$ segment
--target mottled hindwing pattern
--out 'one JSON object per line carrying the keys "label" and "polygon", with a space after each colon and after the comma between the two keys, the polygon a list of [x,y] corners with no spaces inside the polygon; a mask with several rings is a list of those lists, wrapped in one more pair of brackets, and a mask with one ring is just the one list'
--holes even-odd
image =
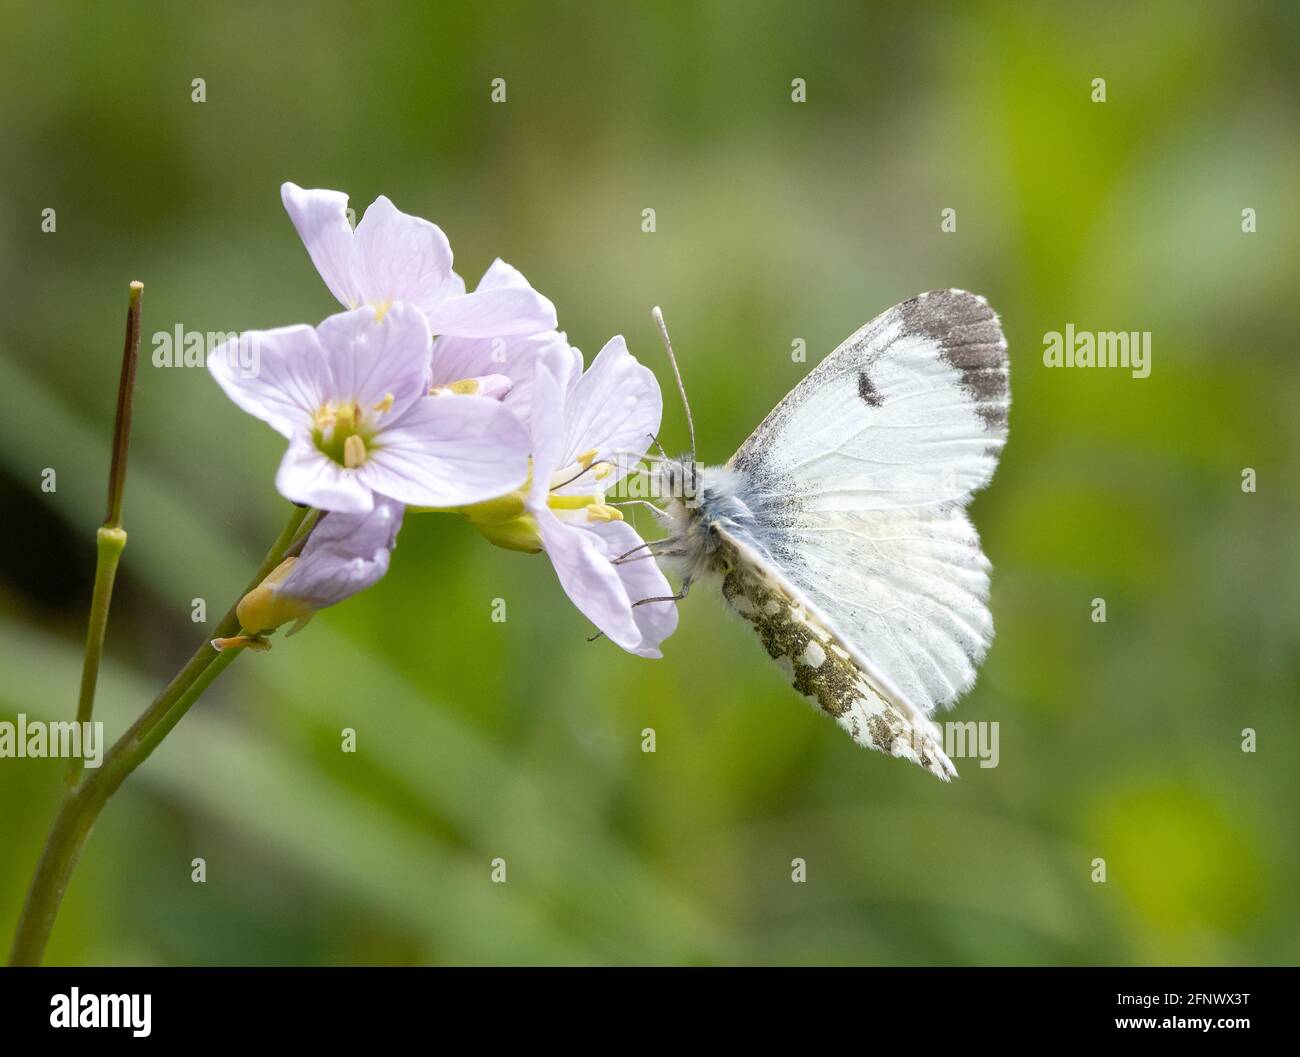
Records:
{"label": "mottled hindwing pattern", "polygon": [[790,679],[796,691],[831,717],[859,744],[893,756],[909,759],[946,781],[958,774],[943,750],[938,727],[919,715],[915,722],[878,694],[837,638],[776,580],[746,558],[727,540],[719,545],[723,597],[732,609],[753,627],[767,652]]}

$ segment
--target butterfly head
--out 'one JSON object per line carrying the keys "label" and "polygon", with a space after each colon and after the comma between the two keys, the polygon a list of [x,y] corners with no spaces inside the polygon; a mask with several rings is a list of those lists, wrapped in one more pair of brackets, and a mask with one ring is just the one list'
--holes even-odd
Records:
{"label": "butterfly head", "polygon": [[686,505],[693,505],[698,501],[700,489],[700,468],[693,458],[688,456],[676,460],[667,458],[658,465],[658,493],[661,497],[670,501],[677,500]]}

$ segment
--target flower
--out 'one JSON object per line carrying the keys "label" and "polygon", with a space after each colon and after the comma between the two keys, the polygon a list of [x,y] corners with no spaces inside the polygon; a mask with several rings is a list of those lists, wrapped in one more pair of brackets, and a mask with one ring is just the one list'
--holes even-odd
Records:
{"label": "flower", "polygon": [[291,620],[297,621],[289,635],[301,629],[317,610],[331,606],[375,584],[386,574],[405,510],[401,504],[379,497],[369,512],[361,514],[332,513],[322,516],[310,534],[300,557],[287,558],[237,605],[237,614],[244,630],[256,634],[270,631]]}
{"label": "flower", "polygon": [[546,552],[566,593],[581,612],[621,648],[641,656],[658,658],[660,643],[674,631],[678,620],[671,587],[634,529],[624,521],[619,509],[604,502],[605,494],[644,453],[659,425],[663,403],[655,376],[629,353],[620,335],[608,342],[584,375],[578,350],[551,344],[536,363],[531,397],[532,475],[524,489],[463,511],[493,542],[511,549]]}
{"label": "flower", "polygon": [[307,190],[287,181],[281,188],[282,201],[320,275],[336,298],[349,310],[368,304],[380,319],[397,302],[409,302],[425,313],[432,333],[488,338],[535,334],[556,327],[556,310],[549,300],[535,291],[518,271],[497,260],[473,293],[466,293],[465,283],[452,269],[453,256],[447,238],[435,224],[399,211],[387,197],[380,196],[369,206],[354,232],[347,219],[347,194],[323,189]]}
{"label": "flower", "polygon": [[300,325],[264,331],[250,331],[212,351],[207,367],[231,400],[290,440],[275,481],[280,492],[292,501],[343,513],[366,513],[379,495],[407,504],[446,506],[483,501],[518,487],[527,477],[528,434],[513,414],[496,401],[482,396],[430,396],[429,329],[419,309],[396,302],[379,323],[369,307],[331,315],[316,328]]}
{"label": "flower", "polygon": [[[583,365],[581,353],[570,346],[564,332],[551,331],[525,336],[482,338],[469,338],[447,335],[438,337],[433,343],[432,366],[434,387],[497,396],[524,423],[530,422],[533,397],[533,386],[538,360],[549,354],[564,364],[566,386],[581,374]],[[492,267],[510,268],[499,261]]]}

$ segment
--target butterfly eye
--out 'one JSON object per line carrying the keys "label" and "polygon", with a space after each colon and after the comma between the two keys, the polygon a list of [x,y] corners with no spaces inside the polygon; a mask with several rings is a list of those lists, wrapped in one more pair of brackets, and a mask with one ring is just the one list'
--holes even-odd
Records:
{"label": "butterfly eye", "polygon": [[683,499],[692,500],[696,498],[698,493],[698,477],[695,466],[691,465],[690,467],[683,467]]}

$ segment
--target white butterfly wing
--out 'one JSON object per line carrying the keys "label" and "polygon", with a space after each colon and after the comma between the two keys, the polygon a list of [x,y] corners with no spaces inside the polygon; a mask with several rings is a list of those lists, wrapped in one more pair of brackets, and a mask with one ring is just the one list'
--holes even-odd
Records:
{"label": "white butterfly wing", "polygon": [[891,308],[858,331],[812,371],[772,412],[727,465],[744,478],[744,495],[753,513],[751,544],[773,563],[794,595],[818,613],[882,695],[902,706],[902,712],[930,714],[969,688],[994,633],[987,603],[990,567],[964,509],[973,493],[989,481],[1006,438],[1009,391],[1006,345],[996,314],[977,295],[950,290],[930,292]]}
{"label": "white butterfly wing", "polygon": [[858,743],[896,757],[910,759],[946,782],[958,774],[944,750],[942,732],[924,715],[907,705],[883,677],[851,652],[828,618],[784,577],[782,570],[739,535],[718,523],[713,528],[723,569],[721,588],[724,599],[741,618],[751,624],[764,647],[801,695],[834,719]]}

